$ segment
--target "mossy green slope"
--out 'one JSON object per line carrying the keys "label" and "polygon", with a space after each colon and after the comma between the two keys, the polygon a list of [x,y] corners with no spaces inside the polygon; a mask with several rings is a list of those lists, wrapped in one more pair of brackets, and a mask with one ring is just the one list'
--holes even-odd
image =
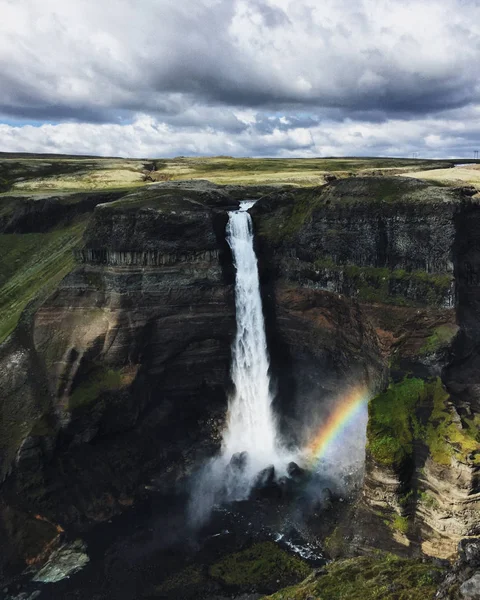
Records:
{"label": "mossy green slope", "polygon": [[426,439],[432,459],[439,464],[450,466],[452,457],[465,462],[471,461],[476,464],[480,464],[480,415],[476,415],[469,419],[464,419],[462,423],[458,423],[458,419],[453,413],[449,401],[449,394],[442,389],[433,396],[433,410],[426,428]]}
{"label": "mossy green slope", "polygon": [[[401,306],[443,306],[452,290],[453,286],[453,276],[448,273],[427,273],[421,270],[413,271],[408,271],[401,269],[380,268],[371,266],[339,265],[335,264],[332,259],[318,259],[313,263],[316,269],[323,272],[327,275],[334,275],[341,276],[344,281],[348,281],[350,286],[357,290],[357,298],[363,302],[376,302]],[[425,355],[444,345],[453,337],[452,331],[456,332],[456,328],[446,325],[438,328],[425,350]],[[407,297],[406,291],[411,288],[416,290],[416,295],[421,301]]]}
{"label": "mossy green slope", "polygon": [[151,597],[188,598],[209,598],[211,590],[227,590],[229,595],[233,592],[252,592],[269,593],[282,587],[300,582],[311,574],[312,570],[305,561],[286,552],[272,542],[259,542],[244,550],[227,555],[210,565],[191,564],[170,576],[152,590]]}
{"label": "mossy green slope", "polygon": [[414,436],[419,427],[415,411],[417,406],[425,396],[425,383],[422,379],[412,378],[405,378],[402,382],[390,385],[388,389],[371,400],[369,404],[369,417],[367,433],[368,449],[371,455],[378,463],[391,467],[400,467],[405,459],[411,454]]}
{"label": "mossy green slope", "polygon": [[73,251],[81,239],[87,220],[84,218],[70,225],[42,233],[16,234],[6,234],[0,235],[0,343],[14,330],[25,307],[36,298],[45,298],[74,266],[74,260]]}
{"label": "mossy green slope", "polygon": [[280,591],[269,597],[270,600],[426,600],[434,599],[438,584],[443,576],[443,571],[440,567],[414,560],[404,559],[388,553],[382,554],[378,553],[372,556],[366,556],[332,562],[320,574],[311,576],[300,584]]}
{"label": "mossy green slope", "polygon": [[[480,418],[478,414],[470,419],[458,420],[449,402],[449,395],[439,378],[428,381],[417,378],[406,377],[401,381],[390,385],[387,390],[373,398],[369,404],[369,418],[367,432],[367,447],[371,457],[379,464],[398,470],[411,455],[414,441],[419,440],[426,444],[431,458],[439,464],[450,465],[452,458],[477,464],[480,462],[480,435],[479,430]],[[419,414],[426,411],[430,414],[427,420],[419,418]]]}
{"label": "mossy green slope", "polygon": [[258,589],[274,588],[279,585],[286,585],[294,580],[298,581],[307,576],[311,570],[305,562],[299,558],[288,554],[270,541],[256,544],[246,550],[226,556],[225,558],[211,566],[209,570],[210,576],[226,585],[241,588],[247,586],[252,586]]}

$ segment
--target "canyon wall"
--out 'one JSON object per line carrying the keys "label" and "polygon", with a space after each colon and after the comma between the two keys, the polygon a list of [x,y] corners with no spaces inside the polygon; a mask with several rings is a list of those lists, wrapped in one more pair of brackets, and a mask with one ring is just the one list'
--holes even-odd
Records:
{"label": "canyon wall", "polygon": [[[460,537],[476,533],[478,470],[476,463],[478,324],[477,206],[466,193],[399,178],[352,178],[314,189],[221,187],[206,182],[157,184],[131,193],[91,201],[81,241],[74,248],[75,262],[55,289],[28,305],[12,334],[0,345],[0,532],[9,549],[2,557],[4,567],[36,560],[56,542],[60,529],[77,530],[107,519],[141,498],[146,484],[170,490],[203,459],[218,450],[230,385],[230,348],[235,330],[232,259],[224,237],[228,210],[247,198],[260,200],[252,210],[273,376],[278,391],[274,405],[286,437],[299,445],[307,441],[307,432],[320,425],[319,404],[334,402],[348,385],[366,384],[375,397],[370,406],[366,475],[362,498],[356,508],[355,529],[340,532],[350,552],[378,546],[411,551],[420,546],[425,552],[447,555]],[[35,219],[35,207],[16,209],[2,226],[15,236],[45,230],[85,217],[85,209],[53,209],[48,202],[49,219]]]}
{"label": "canyon wall", "polygon": [[229,386],[230,347],[235,327],[231,258],[224,234],[228,206],[236,202],[223,191],[202,188],[194,190],[152,188],[116,201],[97,204],[81,242],[75,250],[76,265],[43,304],[30,311],[3,346],[0,359],[1,383],[1,454],[3,539],[11,539],[11,556],[2,555],[11,564],[24,559],[35,560],[46,542],[58,538],[58,528],[81,528],[109,518],[134,502],[155,475],[155,488],[171,487],[203,457],[212,455],[218,448]]}
{"label": "canyon wall", "polygon": [[[478,406],[478,313],[476,309],[478,290],[478,229],[479,207],[467,190],[441,188],[402,178],[352,179],[262,203],[253,209],[260,237],[259,242],[276,298],[276,311],[280,315],[291,307],[291,295],[308,297],[311,305],[316,304],[315,321],[323,320],[324,337],[336,346],[334,365],[341,366],[346,337],[364,332],[365,338],[359,349],[370,368],[362,373],[373,397],[369,407],[366,474],[361,499],[351,520],[335,534],[343,539],[344,552],[365,551],[373,546],[445,557],[452,556],[461,537],[478,535],[480,446]],[[289,326],[278,326],[278,335],[292,346]],[[353,362],[349,355],[340,377],[352,377]],[[339,309],[340,303],[358,314],[354,324]],[[297,336],[297,347],[308,347],[309,327],[302,339]],[[302,318],[309,318],[305,304],[301,309]]]}

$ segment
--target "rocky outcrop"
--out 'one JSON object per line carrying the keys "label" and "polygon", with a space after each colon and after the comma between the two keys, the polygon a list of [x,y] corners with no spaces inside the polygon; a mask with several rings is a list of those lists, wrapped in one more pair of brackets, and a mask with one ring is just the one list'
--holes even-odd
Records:
{"label": "rocky outcrop", "polygon": [[458,557],[452,568],[445,578],[436,594],[435,598],[439,600],[472,600],[480,596],[480,538],[473,538],[462,539],[458,546]]}

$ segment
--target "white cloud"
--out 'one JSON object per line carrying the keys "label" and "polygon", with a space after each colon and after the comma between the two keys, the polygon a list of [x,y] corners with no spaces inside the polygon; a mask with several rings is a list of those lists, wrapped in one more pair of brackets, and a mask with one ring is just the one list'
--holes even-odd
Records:
{"label": "white cloud", "polygon": [[266,131],[261,120],[251,121],[244,129],[233,135],[211,127],[176,127],[160,121],[149,115],[143,114],[127,125],[66,123],[54,125],[47,124],[36,127],[29,125],[16,127],[0,124],[0,136],[4,151],[42,152],[46,150],[53,152],[81,154],[115,155],[137,157],[152,157],[186,155],[211,155],[226,154],[242,156],[286,156],[377,155],[408,156],[412,151],[419,152],[420,157],[432,158],[444,156],[470,157],[475,146],[475,140],[480,140],[480,116],[466,127],[459,123],[457,114],[454,119],[423,118],[410,120],[392,119],[379,124],[351,120],[339,121],[325,121],[309,128],[301,127],[279,128],[284,125],[285,117],[277,118],[277,125]]}

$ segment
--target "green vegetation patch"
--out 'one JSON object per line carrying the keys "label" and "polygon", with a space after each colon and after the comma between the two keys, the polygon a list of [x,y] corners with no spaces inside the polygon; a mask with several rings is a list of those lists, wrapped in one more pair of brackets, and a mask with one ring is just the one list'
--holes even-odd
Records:
{"label": "green vegetation patch", "polygon": [[[377,302],[402,306],[407,305],[416,305],[443,306],[451,290],[453,280],[451,274],[432,274],[421,270],[409,271],[402,269],[391,269],[368,266],[364,267],[353,265],[338,265],[330,257],[315,260],[314,265],[316,270],[323,271],[327,277],[331,274],[337,276],[342,273],[344,284],[356,289],[358,300],[366,302]],[[456,331],[455,326],[446,325],[439,327],[428,347],[439,347],[451,339]]]}
{"label": "green vegetation patch", "polygon": [[401,516],[397,514],[393,518],[391,525],[392,529],[399,532],[403,534],[407,534],[409,527],[409,521],[407,517],[405,516]]}
{"label": "green vegetation patch", "polygon": [[471,419],[466,419],[461,423],[449,404],[449,394],[440,386],[435,391],[433,398],[433,409],[426,428],[426,439],[432,459],[439,464],[449,466],[453,456],[464,462],[472,461],[480,465],[480,415],[476,415]]}
{"label": "green vegetation patch", "polygon": [[453,161],[413,161],[409,159],[344,157],[338,158],[289,159],[285,158],[235,158],[228,156],[183,158],[182,157],[155,161],[158,174],[172,180],[184,180],[205,178],[218,184],[289,184],[295,186],[310,186],[323,184],[325,174],[334,174],[338,177],[345,177],[355,175],[374,175],[395,174],[422,168],[438,168],[452,166]]}
{"label": "green vegetation patch", "polygon": [[69,173],[75,173],[86,166],[91,167],[93,162],[82,160],[67,160],[55,158],[51,158],[47,160],[38,158],[34,155],[30,158],[5,158],[0,155],[0,193],[10,190],[17,181],[26,181],[34,178],[47,177]]}
{"label": "green vegetation patch", "polygon": [[399,468],[411,454],[414,437],[420,434],[420,425],[416,416],[416,408],[419,403],[425,400],[428,392],[427,385],[423,379],[405,377],[401,382],[389,386],[387,390],[373,398],[369,404],[369,419],[367,429],[367,446],[371,455],[376,462],[394,468]]}
{"label": "green vegetation patch", "polygon": [[115,391],[125,388],[131,384],[137,371],[128,367],[121,369],[108,369],[101,367],[89,374],[87,379],[75,388],[69,399],[68,408],[71,411],[90,404],[99,398],[99,396],[106,392]]}
{"label": "green vegetation patch", "polygon": [[284,240],[290,240],[299,232],[302,227],[311,217],[314,211],[322,202],[322,188],[317,187],[307,190],[303,190],[292,195],[289,203],[285,204],[282,208],[271,213],[262,215],[258,221],[258,234],[274,242],[278,243]]}
{"label": "green vegetation patch", "polygon": [[[453,456],[462,461],[480,464],[480,415],[476,415],[462,421],[454,412],[449,403],[449,395],[439,378],[429,381],[406,377],[401,381],[391,385],[383,392],[369,402],[369,419],[367,429],[367,447],[373,459],[380,464],[396,469],[401,468],[405,460],[411,456],[414,439],[426,442],[432,459],[439,464],[449,465]],[[422,408],[433,407],[427,422],[419,422],[418,411]]]}
{"label": "green vegetation patch", "polygon": [[66,227],[60,228],[44,233],[18,234],[6,234],[0,235],[0,343],[15,329],[22,312],[29,303],[36,298],[42,299],[47,297],[74,266],[73,250],[79,244],[87,221],[83,219]]}
{"label": "green vegetation patch", "polygon": [[345,543],[343,537],[341,527],[337,526],[330,535],[326,537],[323,543],[324,547],[327,551],[331,557],[335,558],[341,556],[344,551]]}
{"label": "green vegetation patch", "polygon": [[272,542],[257,543],[246,550],[227,556],[209,568],[209,575],[216,580],[225,585],[241,588],[247,586],[252,586],[257,589],[263,590],[274,589],[300,581],[310,574],[311,569],[305,561],[284,551]]}
{"label": "green vegetation patch", "polygon": [[196,565],[188,565],[187,567],[169,577],[161,584],[155,587],[154,595],[165,596],[171,595],[183,597],[193,595],[206,585],[208,581],[203,572],[202,566]]}
{"label": "green vegetation patch", "polygon": [[435,328],[431,335],[426,340],[424,344],[420,349],[419,354],[422,356],[432,354],[443,348],[449,344],[455,336],[458,330],[457,326],[453,324],[444,324]]}
{"label": "green vegetation patch", "polygon": [[300,584],[280,591],[269,597],[273,600],[433,600],[439,583],[443,579],[444,569],[439,566],[410,559],[404,559],[388,553],[377,553],[373,555],[331,562],[319,576],[313,575]]}
{"label": "green vegetation patch", "polygon": [[423,504],[428,508],[433,509],[439,508],[439,504],[437,500],[432,494],[427,491],[422,491],[419,495],[419,501]]}

